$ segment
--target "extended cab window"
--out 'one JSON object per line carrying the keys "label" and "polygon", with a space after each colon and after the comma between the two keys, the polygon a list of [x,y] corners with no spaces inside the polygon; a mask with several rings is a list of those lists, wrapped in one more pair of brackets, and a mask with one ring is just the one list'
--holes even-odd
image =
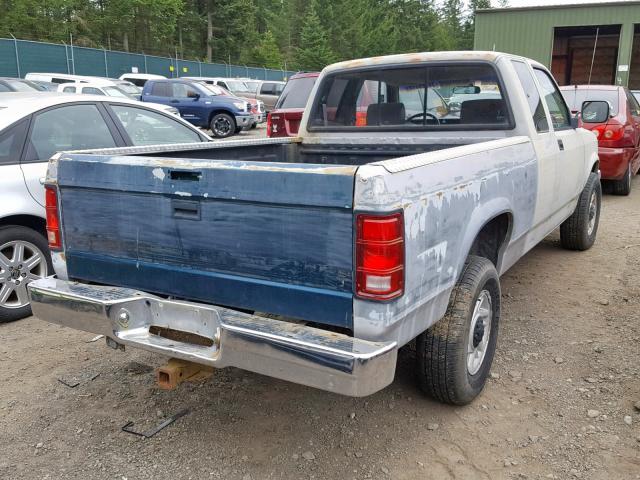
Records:
{"label": "extended cab window", "polygon": [[91,87],[83,87],[82,89],[82,93],[85,94],[104,95],[105,95],[102,91],[97,88]]}
{"label": "extended cab window", "polygon": [[64,93],[75,93],[76,91],[76,90],[75,86],[66,86],[68,87],[64,87],[63,90]]}
{"label": "extended cab window", "polygon": [[539,69],[533,69],[541,89],[543,97],[549,111],[554,129],[571,128],[570,114],[567,106],[562,96],[555,83],[547,72]]}
{"label": "extended cab window", "polygon": [[541,133],[549,131],[549,127],[546,114],[541,99],[540,94],[534,80],[533,76],[528,67],[524,62],[513,60],[512,63],[527,98],[530,111],[536,130]]}
{"label": "extended cab window", "polygon": [[151,91],[151,95],[155,96],[166,97],[172,97],[172,90],[170,82],[157,82],[152,85]]}
{"label": "extended cab window", "polygon": [[488,129],[505,129],[513,126],[501,83],[494,67],[487,64],[468,64],[426,65],[415,67],[393,67],[341,72],[325,77],[314,100],[310,122],[310,129],[341,129],[355,127],[363,130],[384,128],[395,131],[422,129],[444,129],[450,127],[469,130]]}

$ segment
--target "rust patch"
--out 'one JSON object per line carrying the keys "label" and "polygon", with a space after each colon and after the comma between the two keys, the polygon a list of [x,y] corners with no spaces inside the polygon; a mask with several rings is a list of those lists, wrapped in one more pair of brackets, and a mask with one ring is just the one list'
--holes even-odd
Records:
{"label": "rust patch", "polygon": [[155,335],[172,340],[183,343],[198,345],[208,347],[212,347],[214,343],[213,339],[189,332],[181,331],[154,325],[149,328],[149,333]]}

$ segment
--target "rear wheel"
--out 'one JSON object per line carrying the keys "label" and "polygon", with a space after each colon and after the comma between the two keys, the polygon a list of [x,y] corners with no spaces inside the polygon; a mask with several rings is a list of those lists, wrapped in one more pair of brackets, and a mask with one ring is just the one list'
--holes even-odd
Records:
{"label": "rear wheel", "polygon": [[53,272],[53,269],[46,240],[41,234],[29,228],[18,226],[0,227],[0,323],[17,320],[31,314],[28,294],[26,286],[31,281],[45,277]]}
{"label": "rear wheel", "polygon": [[493,264],[486,258],[470,255],[464,266],[463,271],[452,292],[445,316],[416,339],[417,377],[420,388],[427,394],[441,402],[457,405],[469,404],[482,391],[489,373],[496,347],[500,312],[500,286],[497,272]]}
{"label": "rear wheel", "polygon": [[602,194],[601,185],[598,177],[595,173],[591,173],[583,190],[580,196],[575,210],[573,214],[560,225],[560,234],[561,244],[563,248],[571,250],[588,250],[594,243],[596,238],[599,222],[601,207]]}
{"label": "rear wheel", "polygon": [[230,136],[237,132],[236,131],[237,126],[235,120],[231,115],[224,113],[218,113],[211,118],[210,128],[213,135],[217,138],[225,138]]}
{"label": "rear wheel", "polygon": [[626,196],[630,194],[631,190],[631,181],[632,177],[631,166],[631,162],[629,162],[627,168],[626,172],[623,178],[619,180],[612,181],[612,190],[615,195],[619,195]]}

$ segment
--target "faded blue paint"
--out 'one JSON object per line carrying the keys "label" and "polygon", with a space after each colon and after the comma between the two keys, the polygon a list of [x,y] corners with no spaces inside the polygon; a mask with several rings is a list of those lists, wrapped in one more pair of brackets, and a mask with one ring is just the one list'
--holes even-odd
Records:
{"label": "faded blue paint", "polygon": [[[58,174],[69,278],[142,289],[156,293],[316,321],[350,328],[352,315],[353,225],[352,205],[354,168],[337,168],[252,162],[208,161],[115,157],[108,161],[96,161],[79,155],[59,161]],[[330,173],[317,174],[318,169]]]}
{"label": "faded blue paint", "polygon": [[162,295],[169,295],[231,307],[270,313],[304,319],[326,324],[350,328],[352,319],[352,296],[350,292],[338,292],[327,289],[314,288],[206,271],[149,262],[137,262],[133,260],[88,253],[77,253],[69,252],[67,256],[67,266],[76,279],[116,286],[135,288]]}
{"label": "faded blue paint", "polygon": [[[353,200],[353,176],[357,167],[342,167],[302,164],[275,163],[217,160],[179,159],[139,157],[115,157],[81,154],[62,158],[58,167],[58,184],[62,186],[114,190],[130,193],[188,194],[193,197],[254,202],[342,208],[351,209]],[[171,171],[200,173],[200,180],[171,180]]]}

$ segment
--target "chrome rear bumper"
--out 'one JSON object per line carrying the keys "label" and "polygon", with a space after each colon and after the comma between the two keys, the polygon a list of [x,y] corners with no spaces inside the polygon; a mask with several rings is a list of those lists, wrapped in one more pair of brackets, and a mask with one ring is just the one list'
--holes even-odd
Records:
{"label": "chrome rear bumper", "polygon": [[[218,368],[232,366],[289,381],[350,396],[366,396],[383,388],[393,381],[397,356],[396,342],[372,342],[305,326],[243,313],[220,307],[183,301],[170,300],[127,288],[89,285],[52,278],[36,280],[28,285],[34,315],[43,320],[80,330],[107,336],[119,343]],[[206,342],[187,343],[155,334],[159,329],[171,329],[184,335],[185,339],[195,338],[207,340]]]}

